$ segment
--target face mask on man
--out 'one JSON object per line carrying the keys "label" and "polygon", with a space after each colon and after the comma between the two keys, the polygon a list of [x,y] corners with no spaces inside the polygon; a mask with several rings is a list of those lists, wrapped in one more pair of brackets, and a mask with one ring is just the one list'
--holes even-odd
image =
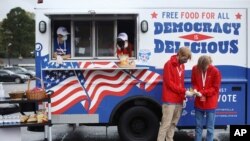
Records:
{"label": "face mask on man", "polygon": [[66,36],[68,35],[66,35],[61,38],[63,39],[61,40],[66,41],[68,37]]}
{"label": "face mask on man", "polygon": [[188,57],[182,56],[180,57],[179,58],[179,63],[182,64],[187,63],[188,59]]}

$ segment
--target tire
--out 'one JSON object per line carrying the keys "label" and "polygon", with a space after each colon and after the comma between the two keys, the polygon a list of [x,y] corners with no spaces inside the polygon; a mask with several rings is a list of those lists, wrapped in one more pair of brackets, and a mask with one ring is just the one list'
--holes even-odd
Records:
{"label": "tire", "polygon": [[120,118],[118,125],[118,130],[120,137],[122,140],[123,141],[156,141],[157,136],[159,128],[159,122],[157,117],[152,111],[145,107],[139,106],[135,107],[133,107],[124,112]]}
{"label": "tire", "polygon": [[23,81],[19,78],[15,78],[15,83],[21,83]]}

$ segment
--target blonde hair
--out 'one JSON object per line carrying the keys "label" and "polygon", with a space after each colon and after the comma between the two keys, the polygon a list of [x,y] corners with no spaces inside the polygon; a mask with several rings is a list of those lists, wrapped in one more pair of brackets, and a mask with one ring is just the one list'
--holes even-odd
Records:
{"label": "blonde hair", "polygon": [[210,56],[206,55],[201,55],[203,56],[200,56],[198,60],[197,67],[201,70],[205,70],[206,67],[212,63],[212,58]]}
{"label": "blonde hair", "polygon": [[189,61],[191,59],[192,55],[191,54],[191,50],[187,47],[181,47],[178,52],[177,55],[181,57],[185,56],[188,57]]}

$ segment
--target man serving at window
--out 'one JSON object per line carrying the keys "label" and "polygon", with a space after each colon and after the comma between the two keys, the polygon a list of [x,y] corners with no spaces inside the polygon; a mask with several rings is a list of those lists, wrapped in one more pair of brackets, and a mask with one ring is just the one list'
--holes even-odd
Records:
{"label": "man serving at window", "polygon": [[65,59],[71,58],[70,57],[70,50],[71,50],[70,46],[70,42],[67,42],[68,37],[69,33],[65,27],[61,26],[59,28],[58,26],[57,33],[57,37],[54,43],[54,51],[53,58],[57,58],[57,61],[58,59],[60,63],[60,60]]}

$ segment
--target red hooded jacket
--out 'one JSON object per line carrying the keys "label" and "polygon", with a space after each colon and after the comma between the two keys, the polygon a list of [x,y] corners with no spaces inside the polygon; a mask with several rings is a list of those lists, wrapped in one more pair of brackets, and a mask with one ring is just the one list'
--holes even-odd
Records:
{"label": "red hooded jacket", "polygon": [[205,82],[205,86],[203,88],[202,76],[202,72],[197,68],[199,67],[195,66],[192,69],[192,75],[191,80],[193,88],[194,89],[195,89],[199,92],[204,96],[206,97],[206,100],[201,102],[200,97],[196,97],[195,100],[195,107],[200,109],[203,110],[212,110],[216,108],[217,108],[219,92],[219,90],[221,82],[221,75],[219,71],[215,66],[209,65],[208,69],[207,70]]}
{"label": "red hooded jacket", "polygon": [[171,103],[182,104],[184,99],[185,99],[185,92],[186,90],[184,86],[184,74],[185,68],[184,64],[179,64],[178,60],[177,59],[177,55],[172,55],[174,56],[171,56],[170,60],[166,62],[164,66],[163,79],[163,88],[162,101],[165,102]]}

